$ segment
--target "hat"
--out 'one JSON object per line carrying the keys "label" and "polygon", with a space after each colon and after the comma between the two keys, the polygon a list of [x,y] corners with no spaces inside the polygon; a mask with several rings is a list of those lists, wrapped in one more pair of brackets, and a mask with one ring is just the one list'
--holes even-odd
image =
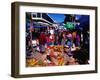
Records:
{"label": "hat", "polygon": [[64,48],[69,48],[69,46],[67,45],[65,45]]}

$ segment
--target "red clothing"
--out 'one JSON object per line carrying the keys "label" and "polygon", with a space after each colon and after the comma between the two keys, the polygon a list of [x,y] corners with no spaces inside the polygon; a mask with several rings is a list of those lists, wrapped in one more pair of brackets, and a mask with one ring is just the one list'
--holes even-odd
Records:
{"label": "red clothing", "polygon": [[50,37],[46,37],[46,41],[47,43],[51,42]]}
{"label": "red clothing", "polygon": [[46,42],[46,37],[44,33],[41,33],[40,37],[39,38],[39,43],[44,45]]}

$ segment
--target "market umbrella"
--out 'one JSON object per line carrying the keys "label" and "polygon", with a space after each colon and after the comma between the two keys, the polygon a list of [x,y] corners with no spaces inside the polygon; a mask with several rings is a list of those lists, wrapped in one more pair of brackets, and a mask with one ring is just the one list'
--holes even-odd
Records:
{"label": "market umbrella", "polygon": [[67,22],[64,26],[66,29],[71,30],[75,29],[75,27],[74,23],[70,22]]}

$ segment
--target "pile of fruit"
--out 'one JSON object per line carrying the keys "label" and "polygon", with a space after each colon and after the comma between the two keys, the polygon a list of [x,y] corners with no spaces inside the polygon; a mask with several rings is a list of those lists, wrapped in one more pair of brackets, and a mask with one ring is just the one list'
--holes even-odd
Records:
{"label": "pile of fruit", "polygon": [[26,67],[33,67],[42,66],[46,66],[46,64],[41,60],[31,59],[27,59],[26,62]]}
{"label": "pile of fruit", "polygon": [[[46,49],[46,52],[44,54],[41,54],[41,56],[38,56],[39,57],[39,59],[36,59],[36,58],[26,59],[26,67],[36,67],[36,66],[61,66],[64,65],[63,46],[50,46],[50,47],[48,47],[48,49]],[[49,59],[46,56],[49,56]],[[36,53],[36,54],[40,54],[40,53]],[[46,56],[43,56],[46,55]],[[50,59],[50,60],[49,59]]]}
{"label": "pile of fruit", "polygon": [[33,66],[37,65],[38,61],[35,59],[26,59],[26,67],[35,67]]}

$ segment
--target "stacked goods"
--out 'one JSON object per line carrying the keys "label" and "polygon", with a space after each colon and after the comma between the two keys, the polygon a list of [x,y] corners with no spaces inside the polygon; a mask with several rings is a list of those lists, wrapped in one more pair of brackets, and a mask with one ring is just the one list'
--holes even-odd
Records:
{"label": "stacked goods", "polygon": [[37,63],[39,66],[43,66],[43,61],[42,60],[38,60],[38,63]]}
{"label": "stacked goods", "polygon": [[63,46],[55,46],[51,48],[50,51],[50,56],[52,60],[52,61],[54,64],[53,65],[59,66],[64,65],[64,59],[62,54],[63,52]]}
{"label": "stacked goods", "polygon": [[62,57],[63,58],[59,58],[58,61],[58,66],[60,66],[64,65],[64,58]]}
{"label": "stacked goods", "polygon": [[26,62],[26,66],[28,67],[32,67],[36,65],[38,61],[35,59],[27,59]]}
{"label": "stacked goods", "polygon": [[53,50],[54,48],[54,51],[61,52],[63,51],[63,46],[54,46]]}
{"label": "stacked goods", "polygon": [[61,55],[59,51],[57,58],[58,64],[58,66],[64,65],[64,58],[62,53]]}
{"label": "stacked goods", "polygon": [[44,54],[39,53],[39,52],[35,54],[33,54],[33,58],[29,59],[26,59],[26,66],[29,67],[43,66],[59,66],[67,65],[71,64],[69,65],[75,64],[75,59],[72,57],[70,57],[65,53],[64,52],[63,48],[64,50],[63,46],[49,46],[46,50]]}

